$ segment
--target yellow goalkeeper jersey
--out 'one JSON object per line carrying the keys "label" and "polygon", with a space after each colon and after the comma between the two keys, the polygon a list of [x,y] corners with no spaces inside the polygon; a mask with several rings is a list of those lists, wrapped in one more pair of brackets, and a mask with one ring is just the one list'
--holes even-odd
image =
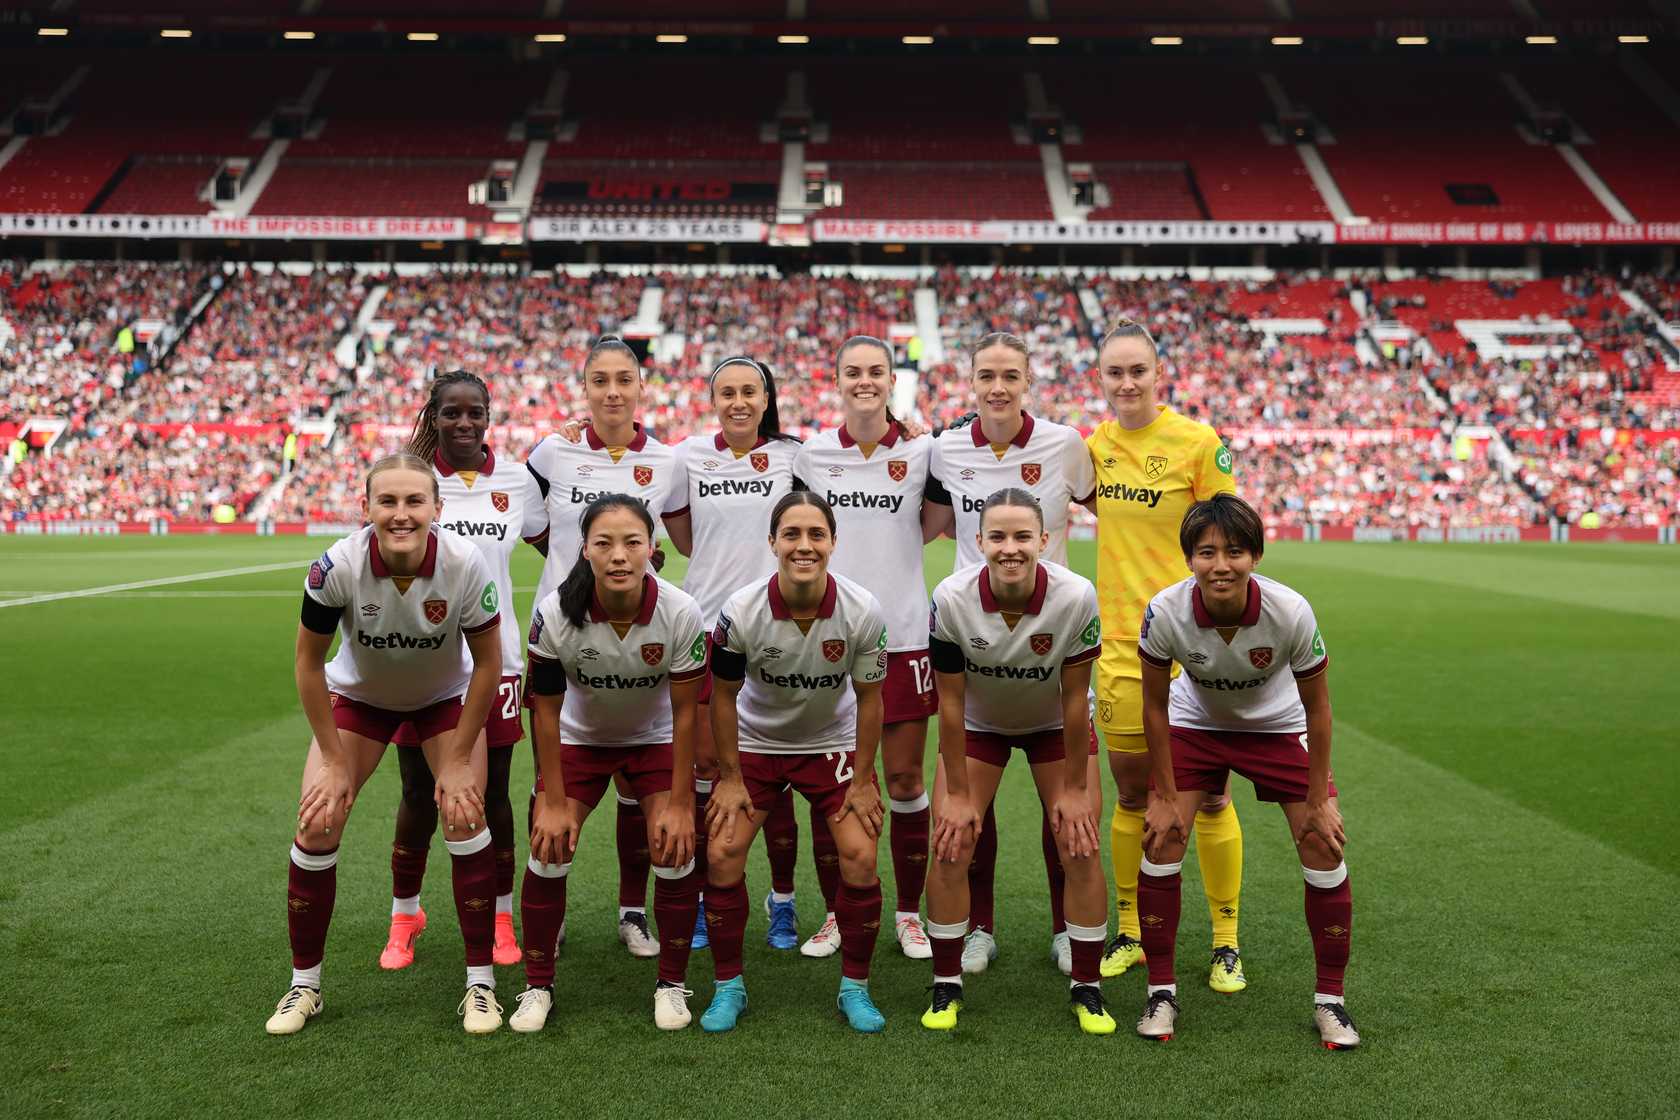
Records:
{"label": "yellow goalkeeper jersey", "polygon": [[1086,441],[1095,465],[1098,532],[1097,586],[1104,643],[1125,642],[1134,658],[1142,614],[1154,595],[1189,574],[1177,535],[1188,506],[1222,491],[1235,493],[1231,456],[1212,427],[1158,405],[1159,416],[1144,428],[1128,431],[1112,420],[1104,421]]}

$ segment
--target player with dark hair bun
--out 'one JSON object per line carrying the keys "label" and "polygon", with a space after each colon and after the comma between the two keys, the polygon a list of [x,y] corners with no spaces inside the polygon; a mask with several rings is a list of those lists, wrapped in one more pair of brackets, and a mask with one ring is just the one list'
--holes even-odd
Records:
{"label": "player with dark hair bun", "polygon": [[696,697],[705,668],[706,646],[700,611],[691,597],[649,572],[654,519],[639,498],[614,493],[591,500],[580,520],[584,544],[564,582],[537,603],[528,637],[534,742],[540,773],[531,826],[531,854],[522,891],[527,987],[509,1024],[517,1032],[540,1031],[552,1007],[555,952],[565,915],[569,871],[583,823],[613,781],[628,781],[648,823],[645,840],[654,863],[659,972],[654,994],[654,1019],[660,1029],[680,1030],[691,1022],[685,980],[700,883],[693,857],[694,815],[691,784]]}
{"label": "player with dark hair bun", "polygon": [[[639,497],[671,533],[687,530],[687,477],[672,448],[651,437],[638,421],[643,383],[640,362],[634,350],[621,338],[607,334],[590,346],[581,370],[589,416],[573,441],[563,431],[548,435],[532,450],[526,464],[545,499],[550,523],[550,549],[538,586],[538,602],[561,583],[576,562],[582,542],[578,518],[589,502],[608,492]],[[651,862],[646,842],[647,824],[639,803],[622,780],[618,788],[617,846],[620,868],[618,937],[633,956],[651,958],[660,954],[647,918],[646,892]]]}

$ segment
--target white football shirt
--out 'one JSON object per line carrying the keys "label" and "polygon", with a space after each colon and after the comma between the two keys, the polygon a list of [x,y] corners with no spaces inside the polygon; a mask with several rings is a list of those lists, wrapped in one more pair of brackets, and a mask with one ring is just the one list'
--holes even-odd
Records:
{"label": "white football shirt", "polygon": [[838,528],[829,570],[863,585],[877,600],[888,627],[890,652],[926,649],[927,596],[923,573],[921,510],[933,440],[926,436],[907,440],[896,422],[867,459],[845,427],[820,433],[801,446],[793,473],[833,507]]}
{"label": "white football shirt", "polygon": [[484,556],[497,587],[503,620],[500,629],[503,677],[521,675],[524,667],[523,631],[516,616],[511,575],[511,557],[521,539],[532,544],[540,543],[549,530],[547,509],[534,477],[516,463],[499,462],[489,447],[485,448],[485,461],[470,484],[438,455],[434,454],[433,466],[443,506],[436,524],[470,540]]}
{"label": "white football shirt", "polygon": [[1006,734],[1025,734],[1063,727],[1061,668],[1096,660],[1102,648],[1095,587],[1090,581],[1063,566],[1040,559],[1033,593],[1013,631],[1008,627],[993,592],[986,564],[965,566],[939,584],[933,594],[930,624],[935,667],[945,672],[959,654],[965,678],[965,726],[973,730]]}
{"label": "white football shirt", "polygon": [[528,638],[529,656],[533,667],[546,663],[557,664],[565,671],[566,689],[559,716],[562,743],[596,747],[624,747],[671,743],[673,731],[669,684],[700,678],[706,667],[705,629],[695,600],[676,587],[650,574],[645,576],[641,610],[621,639],[598,597],[592,603],[582,626],[574,626],[561,611],[557,590],[536,604]]}
{"label": "white football shirt", "polygon": [[830,573],[825,595],[807,633],[801,631],[782,598],[777,575],[735,591],[722,609],[712,636],[715,647],[745,658],[745,679],[737,700],[740,750],[755,753],[820,754],[856,748],[856,697],[850,682],[875,683],[886,679],[888,631],[874,597],[860,584]]}
{"label": "white football shirt", "polygon": [[992,494],[1009,486],[1026,490],[1039,500],[1049,541],[1041,557],[1066,566],[1069,504],[1089,498],[1095,490],[1094,466],[1082,436],[1071,427],[1022,414],[1022,428],[999,459],[985,437],[978,419],[963,428],[945,430],[934,441],[929,475],[940,485],[930,484],[930,500],[937,500],[941,487],[954,512],[957,549],[955,571],[984,561],[976,541],[983,502]]}
{"label": "white football shirt", "polygon": [[1189,728],[1274,733],[1297,733],[1306,731],[1305,713],[1295,682],[1326,671],[1328,659],[1313,611],[1304,597],[1279,582],[1257,574],[1251,576],[1245,611],[1231,643],[1224,642],[1207,611],[1193,576],[1162,590],[1150,602],[1141,625],[1139,657],[1162,669],[1177,661],[1184,670],[1172,683],[1169,706],[1170,724]]}
{"label": "white football shirt", "polygon": [[686,475],[692,531],[692,553],[682,587],[699,603],[708,627],[713,625],[728,595],[751,583],[760,583],[777,568],[769,543],[769,515],[776,502],[792,489],[793,467],[800,444],[790,440],[765,440],[738,459],[720,432],[711,436],[693,435],[676,447]]}
{"label": "white football shirt", "polygon": [[531,452],[526,464],[545,497],[550,527],[548,554],[538,586],[538,601],[560,585],[578,558],[582,542],[580,519],[588,504],[604,494],[623,493],[642,499],[655,519],[685,512],[688,488],[673,448],[652,439],[637,423],[634,437],[616,464],[592,424],[585,427],[582,440],[574,445],[557,434],[546,436]]}
{"label": "white football shirt", "polygon": [[499,592],[484,557],[468,540],[451,532],[430,531],[423,563],[406,592],[399,591],[379,553],[374,527],[370,524],[330,546],[309,568],[304,593],[316,603],[341,610],[337,655],[325,666],[330,691],[391,711],[414,711],[465,693],[472,669],[472,659],[462,635],[480,633],[499,624]]}

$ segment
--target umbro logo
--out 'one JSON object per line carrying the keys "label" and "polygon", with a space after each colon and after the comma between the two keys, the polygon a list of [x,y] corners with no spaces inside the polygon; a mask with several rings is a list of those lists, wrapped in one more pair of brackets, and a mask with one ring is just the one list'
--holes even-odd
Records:
{"label": "umbro logo", "polygon": [[1192,651],[1186,655],[1186,659],[1192,663],[1200,665],[1205,663],[1209,660],[1208,655],[1200,651]]}
{"label": "umbro logo", "polygon": [[990,643],[982,637],[973,637],[969,639],[970,645],[976,649],[987,649]]}
{"label": "umbro logo", "polygon": [[717,460],[711,459],[707,459],[702,462],[703,469],[710,471],[717,469],[720,464]]}
{"label": "umbro logo", "polygon": [[371,618],[379,614],[381,608],[379,604],[368,603],[362,605],[360,609],[363,616]]}
{"label": "umbro logo", "polygon": [[762,652],[762,657],[766,660],[773,660],[783,655],[783,651],[778,647],[771,646],[765,648]]}
{"label": "umbro logo", "polygon": [[1338,939],[1347,937],[1348,929],[1337,924],[1324,928],[1323,932],[1329,937]]}
{"label": "umbro logo", "polygon": [[827,473],[832,477],[837,478],[843,476],[844,472],[844,468],[839,466],[831,466],[827,468]]}
{"label": "umbro logo", "polygon": [[600,656],[599,651],[591,647],[586,647],[580,651],[579,656],[585,659],[595,659]]}

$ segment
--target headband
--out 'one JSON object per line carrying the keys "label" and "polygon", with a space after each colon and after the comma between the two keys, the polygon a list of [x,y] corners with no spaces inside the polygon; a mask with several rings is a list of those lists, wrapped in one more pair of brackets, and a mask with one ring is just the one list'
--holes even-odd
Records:
{"label": "headband", "polygon": [[747,356],[733,356],[724,359],[717,365],[709,376],[708,383],[709,390],[715,387],[716,377],[726,368],[732,365],[745,364],[753,368],[760,374],[767,393],[770,387],[769,373],[764,364]]}

